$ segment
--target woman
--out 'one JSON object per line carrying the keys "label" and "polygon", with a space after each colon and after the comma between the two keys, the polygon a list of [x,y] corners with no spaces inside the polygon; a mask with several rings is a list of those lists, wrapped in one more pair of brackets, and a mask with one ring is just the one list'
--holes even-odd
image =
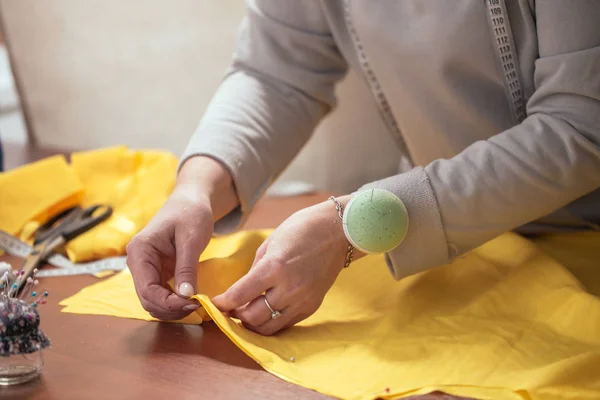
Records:
{"label": "woman", "polygon": [[[383,118],[403,152],[410,170],[377,182],[366,183],[362,189],[381,188],[392,192],[405,203],[410,223],[405,241],[386,254],[391,272],[396,279],[443,264],[506,231],[538,232],[600,222],[600,22],[600,1],[575,1],[492,0],[375,2],[341,1],[251,0],[232,66],[214,97],[181,162],[176,188],[162,209],[128,247],[128,261],[141,303],[153,316],[162,319],[179,319],[199,306],[187,298],[195,292],[197,259],[214,233],[230,233],[239,226],[262,193],[300,150],[320,120],[335,106],[334,88],[350,67],[359,72],[370,86]],[[322,203],[298,212],[285,221],[259,249],[252,270],[213,302],[220,310],[241,319],[248,328],[268,336],[314,314],[345,264],[349,243],[337,219],[335,204],[325,199]],[[164,287],[164,280],[174,275],[176,294]],[[350,193],[337,199],[344,207],[351,197]]]}

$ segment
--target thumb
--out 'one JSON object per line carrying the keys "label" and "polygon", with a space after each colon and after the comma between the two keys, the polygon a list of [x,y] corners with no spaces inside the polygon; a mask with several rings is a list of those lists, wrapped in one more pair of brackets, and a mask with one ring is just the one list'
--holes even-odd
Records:
{"label": "thumb", "polygon": [[191,229],[184,229],[181,231],[176,230],[175,239],[176,261],[174,275],[174,288],[176,293],[183,297],[188,298],[196,294],[197,276],[197,269],[200,255],[207,245],[211,235],[205,235],[203,227],[198,226]]}

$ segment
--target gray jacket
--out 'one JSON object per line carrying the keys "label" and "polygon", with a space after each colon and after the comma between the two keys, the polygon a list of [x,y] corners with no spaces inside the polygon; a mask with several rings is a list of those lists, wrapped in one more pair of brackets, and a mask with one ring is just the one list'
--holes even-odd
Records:
{"label": "gray jacket", "polygon": [[257,0],[248,2],[248,14],[242,25],[234,60],[182,158],[182,162],[192,155],[208,155],[226,164],[234,179],[241,206],[216,225],[221,234],[237,228],[262,194],[301,149],[321,119],[335,106],[335,86],[344,76],[349,67],[359,71],[371,89],[390,133],[404,152],[409,171],[375,182],[366,183],[362,189],[381,187],[396,193],[406,204],[410,220],[409,234],[402,244],[386,256],[396,279],[451,261],[455,257],[507,231],[518,229],[533,231],[572,227],[574,221],[600,222],[600,24],[600,0],[453,0],[417,1]]}

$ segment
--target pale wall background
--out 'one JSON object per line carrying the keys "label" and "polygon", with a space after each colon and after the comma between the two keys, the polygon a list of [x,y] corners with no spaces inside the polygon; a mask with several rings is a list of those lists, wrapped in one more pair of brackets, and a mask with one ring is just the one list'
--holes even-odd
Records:
{"label": "pale wall background", "polygon": [[[240,22],[246,10],[242,0],[120,0],[51,0],[0,0],[0,9],[15,71],[20,79],[24,95],[21,101],[26,106],[38,145],[77,150],[124,144],[133,148],[161,148],[180,155],[197,125],[231,58]],[[340,106],[319,128],[309,144],[286,171],[281,180],[299,180],[311,183],[319,189],[343,192],[355,190],[361,183],[396,173],[399,154],[374,107],[371,95],[362,80],[352,73],[339,88]],[[4,126],[2,135],[10,135],[11,127]]]}

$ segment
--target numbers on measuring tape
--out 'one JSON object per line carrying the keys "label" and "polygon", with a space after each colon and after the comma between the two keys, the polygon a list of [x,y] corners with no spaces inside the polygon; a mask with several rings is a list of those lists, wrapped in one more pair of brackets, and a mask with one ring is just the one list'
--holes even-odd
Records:
{"label": "numbers on measuring tape", "polygon": [[519,123],[525,118],[525,110],[523,98],[523,94],[518,72],[516,52],[511,30],[508,21],[504,0],[487,0],[488,16],[491,23],[491,30],[494,36],[497,52],[501,62],[508,99],[510,103],[513,114]]}
{"label": "numbers on measuring tape", "polygon": [[506,44],[508,43],[508,37],[505,35],[503,35],[499,37],[498,36],[497,41],[499,45]]}

